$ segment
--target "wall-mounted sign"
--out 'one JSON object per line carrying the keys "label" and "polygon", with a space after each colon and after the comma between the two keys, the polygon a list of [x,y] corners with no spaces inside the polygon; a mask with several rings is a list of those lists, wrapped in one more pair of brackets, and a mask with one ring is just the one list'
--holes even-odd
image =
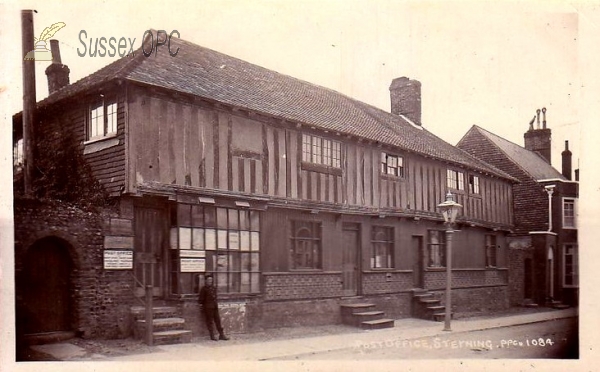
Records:
{"label": "wall-mounted sign", "polygon": [[202,250],[181,250],[179,251],[180,257],[191,257],[204,258],[206,254],[206,251]]}
{"label": "wall-mounted sign", "polygon": [[206,267],[205,263],[205,259],[201,258],[180,258],[180,268],[181,272],[204,272]]}
{"label": "wall-mounted sign", "polygon": [[104,269],[110,270],[119,269],[133,269],[133,250],[104,250]]}

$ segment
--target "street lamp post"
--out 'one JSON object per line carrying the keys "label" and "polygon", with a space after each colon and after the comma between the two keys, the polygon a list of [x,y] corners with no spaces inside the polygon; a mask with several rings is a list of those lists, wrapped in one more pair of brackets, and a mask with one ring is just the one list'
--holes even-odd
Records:
{"label": "street lamp post", "polygon": [[453,225],[456,219],[458,213],[462,205],[455,202],[452,194],[449,191],[446,196],[446,200],[438,206],[442,213],[446,226],[446,290],[445,313],[444,331],[451,331],[451,291],[452,269],[452,243]]}

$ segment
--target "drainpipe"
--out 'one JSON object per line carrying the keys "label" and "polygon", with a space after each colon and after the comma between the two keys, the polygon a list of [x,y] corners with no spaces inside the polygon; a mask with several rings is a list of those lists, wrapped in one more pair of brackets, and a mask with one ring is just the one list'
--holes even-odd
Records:
{"label": "drainpipe", "polygon": [[556,185],[548,185],[544,187],[546,192],[548,193],[548,218],[549,216],[548,225],[548,232],[552,232],[552,197],[555,186]]}

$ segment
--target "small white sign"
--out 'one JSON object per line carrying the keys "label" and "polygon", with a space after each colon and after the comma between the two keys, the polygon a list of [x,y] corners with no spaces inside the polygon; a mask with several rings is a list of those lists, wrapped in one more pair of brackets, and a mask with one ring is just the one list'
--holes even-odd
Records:
{"label": "small white sign", "polygon": [[204,272],[205,270],[205,259],[201,258],[180,258],[180,268],[181,272]]}
{"label": "small white sign", "polygon": [[110,270],[121,269],[133,269],[133,250],[104,250],[104,269]]}
{"label": "small white sign", "polygon": [[206,251],[202,250],[180,250],[180,257],[194,257],[201,258],[205,257]]}

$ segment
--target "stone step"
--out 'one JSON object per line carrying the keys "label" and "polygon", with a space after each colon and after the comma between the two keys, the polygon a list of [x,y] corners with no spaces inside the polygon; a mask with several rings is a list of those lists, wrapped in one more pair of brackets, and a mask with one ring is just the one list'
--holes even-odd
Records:
{"label": "stone step", "polygon": [[431,306],[425,307],[429,310],[436,312],[441,310],[445,310],[445,306],[441,305],[437,306]]}
{"label": "stone step", "polygon": [[192,338],[192,331],[188,330],[171,330],[169,331],[162,331],[153,333],[153,341],[154,345],[165,345],[169,344],[190,343]]}
{"label": "stone step", "polygon": [[434,294],[432,293],[428,293],[427,292],[423,293],[413,294],[413,298],[420,299],[424,299],[429,298],[434,296]]}
{"label": "stone step", "polygon": [[385,319],[381,319],[366,321],[361,322],[361,328],[364,329],[376,329],[393,328],[394,326],[394,320],[392,319],[387,319],[383,318]]}
{"label": "stone step", "polygon": [[[157,306],[152,308],[153,317],[154,319],[161,318],[168,318],[177,316],[177,308],[168,306]],[[142,306],[135,306],[130,308],[130,313],[134,316],[134,320],[143,319],[145,318],[145,313],[146,309]]]}
{"label": "stone step", "polygon": [[353,325],[359,327],[360,327],[361,323],[365,321],[369,321],[376,320],[383,318],[385,312],[381,311],[367,311],[365,312],[360,312],[352,314],[352,318],[348,319],[348,322],[345,324]]}
{"label": "stone step", "polygon": [[[156,332],[174,330],[184,330],[185,326],[185,319],[181,318],[161,318],[159,319],[153,319],[153,331]],[[134,329],[134,338],[141,339],[145,337],[146,327],[146,323],[145,319],[140,319],[136,321],[136,326]]]}
{"label": "stone step", "polygon": [[439,299],[420,299],[419,301],[422,303],[427,304],[427,305],[440,303],[442,301]]}
{"label": "stone step", "polygon": [[375,308],[375,305],[371,303],[353,303],[351,304],[341,304],[340,307],[342,312],[342,316],[344,316],[351,315],[357,312],[362,312],[369,311]]}
{"label": "stone step", "polygon": [[[433,320],[439,322],[444,321],[445,319],[445,312],[440,312],[442,313],[434,313],[433,316]],[[453,319],[453,313],[451,313],[450,316],[451,319]]]}
{"label": "stone step", "polygon": [[565,309],[570,308],[570,306],[566,304],[558,303],[560,304],[554,304],[552,307],[552,308],[557,309]]}

